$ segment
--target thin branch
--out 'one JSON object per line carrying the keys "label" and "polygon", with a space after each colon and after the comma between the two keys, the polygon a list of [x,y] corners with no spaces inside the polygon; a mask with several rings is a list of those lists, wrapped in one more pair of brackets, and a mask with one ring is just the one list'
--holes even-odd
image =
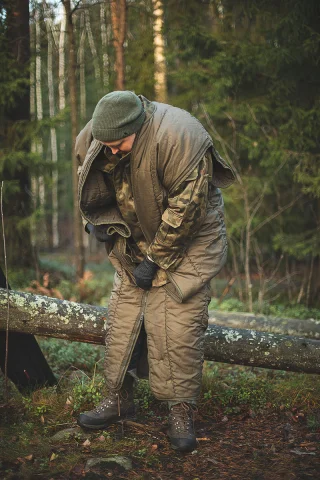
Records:
{"label": "thin branch", "polygon": [[[284,256],[282,253],[277,264],[274,270],[271,274],[271,275],[267,280],[267,282],[271,282],[272,280],[275,276],[277,272],[284,257]],[[285,277],[288,278],[288,276]]]}
{"label": "thin branch", "polygon": [[268,140],[272,139],[271,138],[267,133],[264,127],[260,125],[260,124],[257,119],[255,114],[252,109],[250,105],[247,102],[247,107],[251,115],[255,122],[260,128],[263,133]]}
{"label": "thin branch", "polygon": [[[277,281],[277,282],[266,289],[265,292],[267,292],[273,289],[284,282],[287,281],[288,277],[287,274],[286,276]],[[300,272],[298,271],[294,272],[293,271],[290,275],[290,277],[300,274]]]}
{"label": "thin branch", "polygon": [[235,156],[237,153],[230,144],[223,139],[214,126],[212,121],[209,116],[203,103],[199,103],[205,116],[207,122],[215,137],[220,143],[222,147],[225,156],[234,171],[237,180],[242,187],[243,185],[242,180],[240,175],[236,167],[227,150],[227,147]]}
{"label": "thin branch", "polygon": [[291,207],[299,200],[303,197],[303,194],[301,194],[293,200],[288,204],[281,208],[276,212],[263,221],[259,224],[251,231],[251,235],[255,234],[257,231],[261,229],[264,225],[268,223],[275,218],[281,214],[282,212]]}

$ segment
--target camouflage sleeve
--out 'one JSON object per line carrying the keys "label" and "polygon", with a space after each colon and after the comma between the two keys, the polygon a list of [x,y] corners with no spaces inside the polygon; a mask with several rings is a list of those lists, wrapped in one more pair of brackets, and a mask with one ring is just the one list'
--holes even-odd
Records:
{"label": "camouflage sleeve", "polygon": [[154,239],[147,251],[148,257],[162,268],[173,272],[180,262],[188,245],[203,223],[206,213],[208,194],[208,162],[205,156],[198,165],[185,181],[175,190],[168,200],[168,206],[162,216],[162,221]]}

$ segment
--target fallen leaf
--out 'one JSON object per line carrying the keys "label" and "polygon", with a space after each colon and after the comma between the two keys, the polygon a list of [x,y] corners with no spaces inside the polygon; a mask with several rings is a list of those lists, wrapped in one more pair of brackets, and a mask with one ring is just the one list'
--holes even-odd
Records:
{"label": "fallen leaf", "polygon": [[45,420],[43,415],[41,415],[40,419],[42,424],[46,423],[45,422]]}
{"label": "fallen leaf", "polygon": [[154,451],[158,449],[158,445],[154,444],[151,446],[151,450],[152,450]]}
{"label": "fallen leaf", "polygon": [[96,439],[100,442],[104,442],[105,441],[105,437],[102,435],[100,436]]}
{"label": "fallen leaf", "polygon": [[58,455],[53,452],[49,460],[50,462],[55,460],[56,459]]}
{"label": "fallen leaf", "polygon": [[86,439],[83,443],[82,445],[85,447],[89,447],[91,444],[90,440],[88,439]]}
{"label": "fallen leaf", "polygon": [[196,438],[197,441],[210,441],[210,438],[204,437],[199,437],[201,438]]}
{"label": "fallen leaf", "polygon": [[29,455],[24,457],[26,460],[31,461],[33,459],[33,455],[31,454]]}
{"label": "fallen leaf", "polygon": [[68,397],[65,404],[67,405],[71,405],[72,403],[72,399],[69,397]]}

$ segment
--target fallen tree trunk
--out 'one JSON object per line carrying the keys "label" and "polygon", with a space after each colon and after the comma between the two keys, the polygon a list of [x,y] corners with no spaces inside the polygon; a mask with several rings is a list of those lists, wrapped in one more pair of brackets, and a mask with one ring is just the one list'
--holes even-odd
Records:
{"label": "fallen tree trunk", "polygon": [[253,329],[259,331],[289,335],[295,335],[315,339],[320,339],[320,320],[312,319],[313,318],[303,320],[288,318],[270,317],[262,315],[256,315],[248,313],[225,312],[213,310],[209,312],[210,317],[208,322],[211,324],[224,326],[232,328],[242,328]]}
{"label": "fallen tree trunk", "polygon": [[[309,373],[320,373],[320,342],[316,340],[310,340],[305,338],[293,337],[270,333],[263,333],[252,330],[238,329],[211,325],[208,329],[205,338],[205,359],[214,361]],[[10,309],[10,330],[25,333],[30,333],[91,343],[104,344],[104,332],[107,320],[107,308],[92,306],[27,293],[11,291],[9,295]],[[0,330],[5,328],[7,309],[7,291],[0,288]]]}

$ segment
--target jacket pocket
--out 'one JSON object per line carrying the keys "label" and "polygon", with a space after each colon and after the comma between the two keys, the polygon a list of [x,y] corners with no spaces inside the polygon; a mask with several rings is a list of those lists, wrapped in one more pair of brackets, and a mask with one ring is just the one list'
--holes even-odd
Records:
{"label": "jacket pocket", "polygon": [[167,208],[162,215],[162,220],[169,225],[174,228],[178,228],[181,224],[183,219],[183,216],[178,214],[173,210],[169,208]]}

